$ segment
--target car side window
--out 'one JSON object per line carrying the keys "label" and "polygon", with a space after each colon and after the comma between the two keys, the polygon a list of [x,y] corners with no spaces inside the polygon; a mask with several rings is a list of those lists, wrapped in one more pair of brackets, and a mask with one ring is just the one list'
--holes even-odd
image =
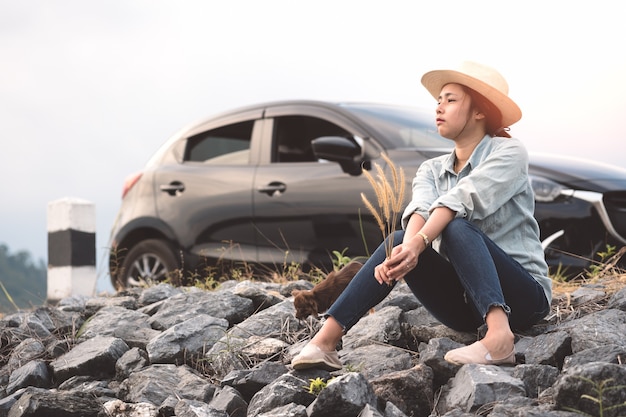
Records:
{"label": "car side window", "polygon": [[249,163],[251,140],[254,120],[238,123],[221,127],[198,134],[188,138],[184,156],[184,162],[200,162],[210,164],[244,165]]}
{"label": "car side window", "polygon": [[318,118],[306,116],[283,116],[274,118],[273,162],[313,162],[317,161],[312,149],[311,140],[324,136],[339,136],[351,138],[353,137],[348,131],[326,120]]}

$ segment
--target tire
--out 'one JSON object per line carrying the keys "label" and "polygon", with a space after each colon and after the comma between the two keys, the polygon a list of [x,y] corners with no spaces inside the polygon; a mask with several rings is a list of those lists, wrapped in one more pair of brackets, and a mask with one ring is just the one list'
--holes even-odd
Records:
{"label": "tire", "polygon": [[132,248],[124,258],[121,269],[117,277],[117,282],[121,288],[139,287],[143,287],[156,284],[167,281],[173,285],[180,285],[181,279],[181,275],[174,252],[169,244],[165,241],[154,239],[149,239],[139,243]]}

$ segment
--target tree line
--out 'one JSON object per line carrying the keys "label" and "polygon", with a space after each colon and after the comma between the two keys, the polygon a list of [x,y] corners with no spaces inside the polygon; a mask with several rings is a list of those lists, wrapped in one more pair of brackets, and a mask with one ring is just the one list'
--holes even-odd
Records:
{"label": "tree line", "polygon": [[5,244],[0,244],[0,314],[12,313],[24,309],[30,309],[34,307],[44,305],[47,293],[47,267],[43,260],[35,262],[28,251],[22,251],[12,254],[9,249]]}

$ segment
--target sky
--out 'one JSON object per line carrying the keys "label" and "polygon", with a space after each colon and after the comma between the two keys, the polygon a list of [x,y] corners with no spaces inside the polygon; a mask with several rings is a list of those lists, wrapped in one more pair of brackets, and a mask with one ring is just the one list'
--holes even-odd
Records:
{"label": "sky", "polygon": [[451,0],[445,2],[342,0],[294,1],[122,0],[91,1],[77,0],[0,0],[0,193],[0,241],[14,253],[27,250],[35,260],[47,261],[47,204],[67,197],[84,199],[95,204],[98,290],[110,290],[106,258],[110,230],[120,205],[123,179],[140,169],[163,142],[181,128],[213,114],[254,103],[284,99],[309,99],[392,103],[434,108],[434,100],[419,83],[422,74],[432,69],[455,68],[461,61],[472,60],[497,68],[509,82],[509,94],[523,110],[522,120],[511,127],[511,134],[525,142],[528,150],[587,158],[624,167],[626,103],[626,38],[620,1],[604,0],[577,2],[558,0],[549,1]]}

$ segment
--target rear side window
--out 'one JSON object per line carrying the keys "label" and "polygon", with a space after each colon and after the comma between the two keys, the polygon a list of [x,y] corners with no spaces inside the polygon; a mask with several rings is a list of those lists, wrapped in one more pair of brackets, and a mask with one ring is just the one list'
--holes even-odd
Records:
{"label": "rear side window", "polygon": [[249,160],[251,140],[254,121],[252,120],[221,127],[198,134],[188,139],[185,151],[184,161],[189,162],[198,162],[214,164],[220,164],[239,165],[248,164]]}

